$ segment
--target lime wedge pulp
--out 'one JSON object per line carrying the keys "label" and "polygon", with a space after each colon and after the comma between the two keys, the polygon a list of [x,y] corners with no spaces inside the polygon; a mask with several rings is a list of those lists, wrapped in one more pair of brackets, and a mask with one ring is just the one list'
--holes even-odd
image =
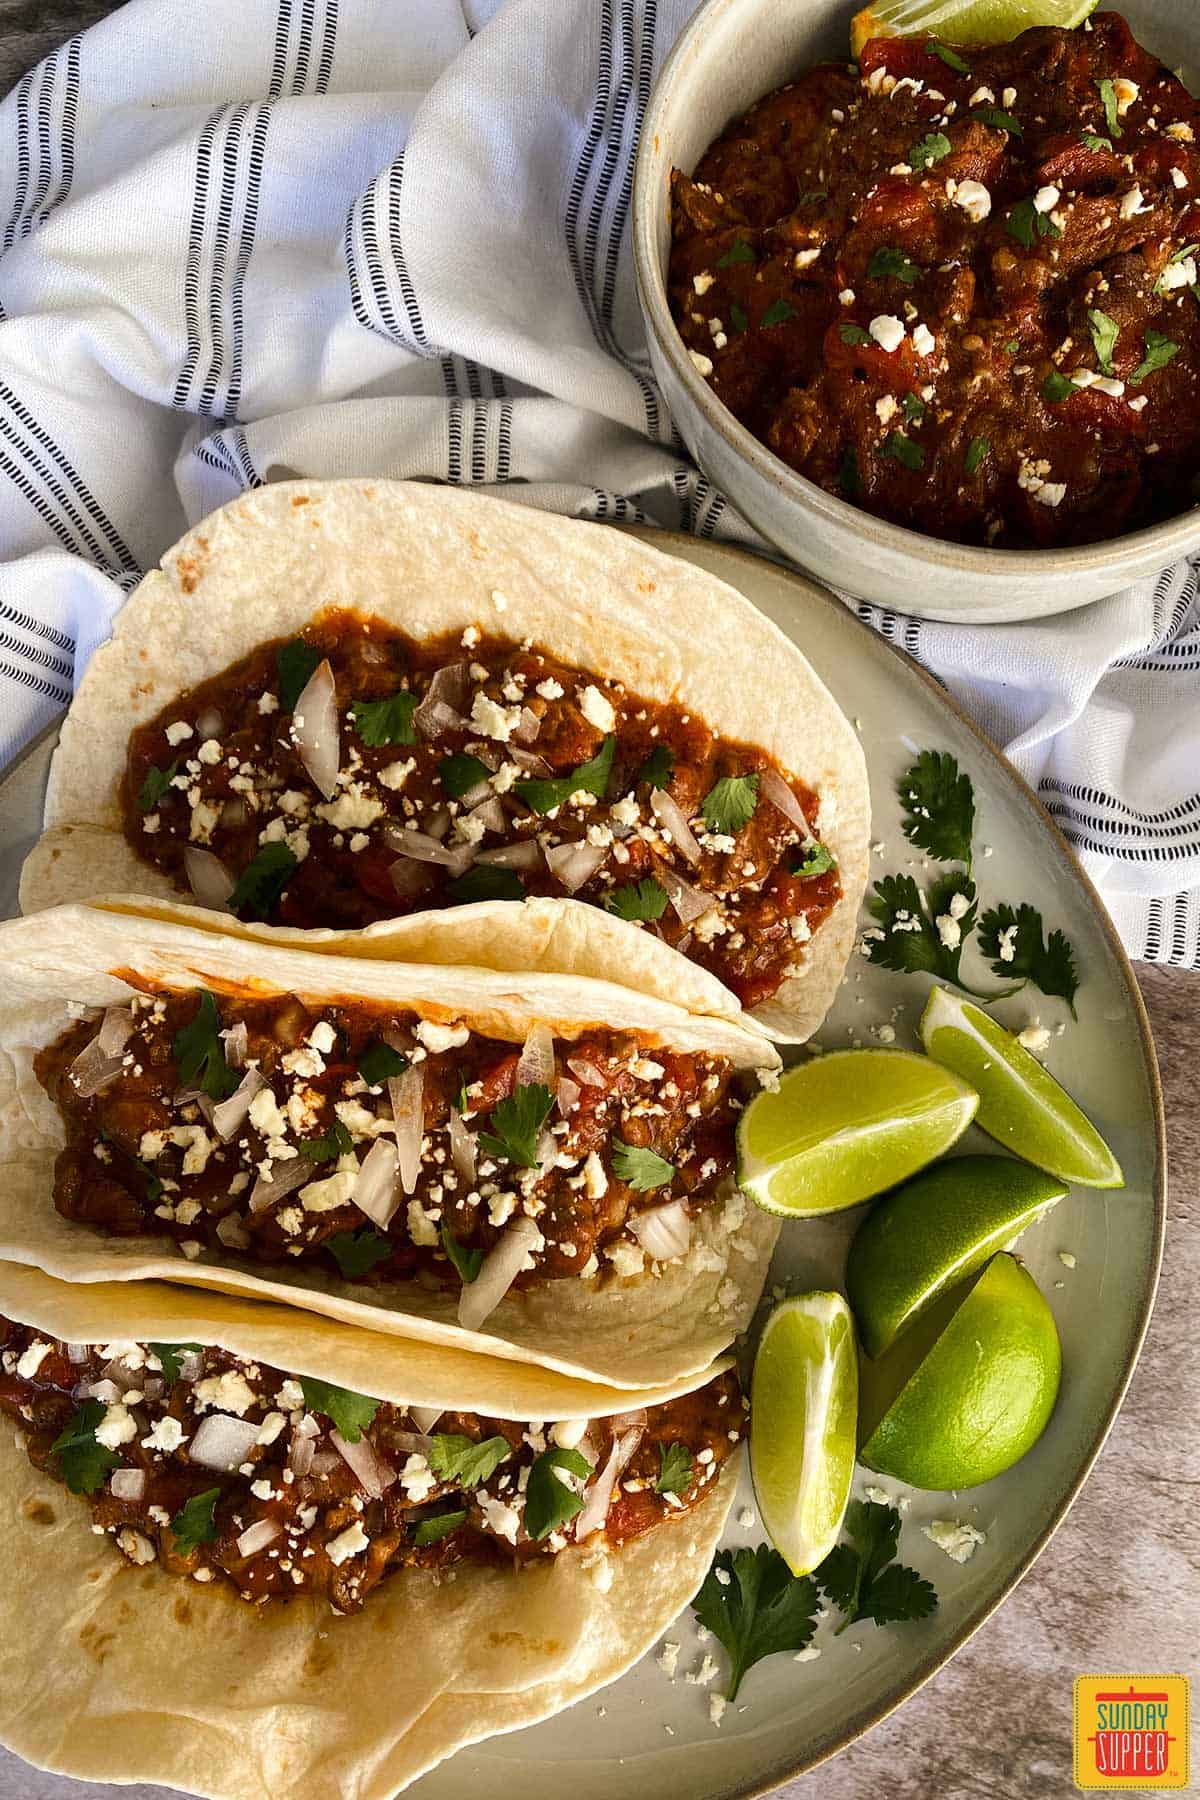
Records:
{"label": "lime wedge pulp", "polygon": [[818,1292],[782,1301],[770,1314],[760,1340],[752,1377],[750,1456],[755,1492],[765,1530],[795,1576],[806,1574],[822,1562],[837,1540],[849,1496],[855,1461],[858,1382],[854,1329],[849,1307],[838,1293]]}
{"label": "lime wedge pulp", "polygon": [[978,1096],[967,1083],[918,1054],[899,1050],[852,1050],[823,1055],[785,1071],[776,1090],[760,1092],[740,1117],[737,1134],[738,1180],[743,1191],[767,1212],[790,1217],[818,1216],[849,1208],[907,1178],[948,1149],[966,1129],[978,1107]]}
{"label": "lime wedge pulp", "polygon": [[957,46],[992,46],[1010,42],[1030,27],[1045,26],[1073,29],[1083,23],[1095,9],[1099,0],[872,0],[851,21],[851,54],[858,58],[865,43],[874,37],[931,36]]}
{"label": "lime wedge pulp", "polygon": [[1068,1192],[1064,1183],[1022,1162],[1000,1156],[962,1156],[943,1161],[882,1199],[861,1224],[851,1245],[846,1268],[846,1286],[866,1354],[876,1358],[951,1287],[972,1275],[998,1251],[1010,1247],[1025,1229],[1046,1214]]}
{"label": "lime wedge pulp", "polygon": [[940,987],[933,988],[920,1023],[920,1035],[930,1057],[971,1084],[980,1096],[977,1124],[1017,1156],[1069,1183],[1104,1188],[1124,1186],[1121,1168],[1102,1137],[1062,1087],[1021,1044],[982,1009]]}

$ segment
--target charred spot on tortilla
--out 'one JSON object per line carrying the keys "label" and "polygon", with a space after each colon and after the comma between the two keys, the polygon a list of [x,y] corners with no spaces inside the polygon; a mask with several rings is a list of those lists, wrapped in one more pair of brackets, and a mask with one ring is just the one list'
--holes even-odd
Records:
{"label": "charred spot on tortilla", "polygon": [[49,1503],[40,1499],[34,1498],[25,1502],[22,1507],[22,1511],[25,1517],[33,1523],[43,1525],[53,1525],[56,1521],[56,1515]]}

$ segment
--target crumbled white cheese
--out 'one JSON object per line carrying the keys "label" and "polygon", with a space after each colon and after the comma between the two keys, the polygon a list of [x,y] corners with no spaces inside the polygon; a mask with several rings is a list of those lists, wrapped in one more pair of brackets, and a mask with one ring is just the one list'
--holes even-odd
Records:
{"label": "crumbled white cheese", "polygon": [[947,181],[946,188],[947,196],[964,212],[972,223],[981,223],[989,217],[992,205],[990,191],[982,184],[972,178],[961,182]]}
{"label": "crumbled white cheese", "polygon": [[1031,1019],[1018,1035],[1017,1040],[1024,1048],[1034,1054],[1040,1053],[1048,1047],[1051,1040],[1051,1034],[1048,1028],[1042,1026],[1038,1018]]}
{"label": "crumbled white cheese", "polygon": [[340,1168],[332,1175],[308,1184],[299,1190],[299,1201],[306,1211],[313,1213],[322,1213],[334,1210],[352,1201],[358,1177],[357,1163],[353,1168]]}
{"label": "crumbled white cheese", "polygon": [[519,1514],[511,1505],[482,1489],[478,1489],[475,1496],[487,1526],[496,1535],[515,1545],[520,1524]]}
{"label": "crumbled white cheese", "polygon": [[522,707],[518,705],[506,708],[500,705],[480,690],[475,694],[470,717],[472,724],[479,733],[500,742],[508,742],[520,721]]}
{"label": "crumbled white cheese", "polygon": [[351,1557],[361,1554],[369,1547],[370,1541],[360,1519],[356,1519],[353,1524],[330,1541],[325,1548],[329,1559],[335,1566],[339,1566]]}
{"label": "crumbled white cheese", "polygon": [[711,272],[703,271],[694,276],[692,284],[695,292],[698,296],[703,296],[713,286],[715,278]]}
{"label": "crumbled white cheese", "polygon": [[1117,117],[1124,117],[1139,97],[1140,89],[1137,83],[1124,76],[1117,76],[1113,82],[1113,89],[1117,104]]}
{"label": "crumbled white cheese", "polygon": [[1041,214],[1050,214],[1058,204],[1061,198],[1060,188],[1054,185],[1047,185],[1038,189],[1034,196],[1033,203],[1035,211]]}
{"label": "crumbled white cheese", "polygon": [[615,710],[605,695],[595,685],[587,685],[579,696],[580,709],[586,719],[598,730],[606,734],[613,732],[616,720]]}
{"label": "crumbled white cheese", "polygon": [[16,1373],[20,1378],[28,1380],[36,1376],[42,1362],[51,1351],[52,1345],[46,1341],[37,1339],[25,1349],[16,1364]]}
{"label": "crumbled white cheese", "polygon": [[688,353],[691,361],[700,375],[706,378],[712,375],[714,367],[712,360],[702,353],[693,349],[689,349]]}
{"label": "crumbled white cheese", "polygon": [[936,339],[925,324],[921,322],[914,327],[911,334],[913,346],[919,355],[926,356],[933,354],[936,348]]}
{"label": "crumbled white cheese", "polygon": [[319,804],[315,809],[318,816],[340,831],[358,830],[369,826],[385,812],[383,801],[354,788],[338,795],[335,800]]}
{"label": "crumbled white cheese", "polygon": [[898,404],[894,396],[890,394],[886,394],[879,397],[875,403],[875,409],[877,416],[882,424],[887,425],[898,411]]}
{"label": "crumbled white cheese", "polygon": [[869,334],[876,343],[888,353],[894,353],[905,339],[905,327],[901,320],[892,315],[879,315],[870,322]]}
{"label": "crumbled white cheese", "polygon": [[469,1029],[463,1024],[444,1025],[421,1019],[414,1027],[415,1035],[432,1055],[464,1045],[469,1040]]}
{"label": "crumbled white cheese", "polygon": [[165,735],[170,746],[176,747],[193,736],[193,727],[185,721],[176,721],[166,727]]}
{"label": "crumbled white cheese", "polygon": [[105,1448],[115,1451],[135,1437],[137,1428],[136,1423],[122,1402],[115,1402],[107,1405],[104,1418],[95,1429],[95,1441]]}
{"label": "crumbled white cheese", "polygon": [[978,1546],[986,1542],[986,1534],[966,1521],[935,1520],[923,1528],[923,1534],[957,1563],[965,1563],[973,1556]]}
{"label": "crumbled white cheese", "polygon": [[228,1369],[219,1375],[205,1378],[196,1383],[192,1391],[193,1402],[199,1412],[209,1407],[241,1417],[256,1403],[257,1396],[240,1371]]}

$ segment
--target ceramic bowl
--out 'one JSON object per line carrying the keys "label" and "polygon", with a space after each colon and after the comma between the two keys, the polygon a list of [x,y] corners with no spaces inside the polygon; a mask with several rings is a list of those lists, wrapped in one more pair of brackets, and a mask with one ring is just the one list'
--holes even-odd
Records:
{"label": "ceramic bowl", "polygon": [[[934,618],[978,622],[1015,621],[1058,613],[1108,595],[1200,547],[1200,509],[1110,541],[1076,548],[1017,551],[987,550],[938,540],[876,518],[833,496],[792,470],[734,418],[693,367],[670,314],[665,279],[670,240],[669,181],[673,166],[690,172],[724,127],[758,99],[819,61],[846,57],[852,0],[706,0],[678,38],[651,96],[641,136],[633,198],[633,240],[636,271],[652,366],[679,429],[698,464],[758,531],[802,567],[837,587],[882,604]],[[1182,74],[1194,91],[1200,63],[1200,20],[1194,0],[1128,0],[1122,8],[1140,41]]]}

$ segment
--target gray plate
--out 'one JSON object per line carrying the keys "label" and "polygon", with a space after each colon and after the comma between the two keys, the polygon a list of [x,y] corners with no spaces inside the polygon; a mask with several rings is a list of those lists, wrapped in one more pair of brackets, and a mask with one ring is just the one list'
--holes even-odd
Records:
{"label": "gray plate", "polygon": [[[1065,1377],[1056,1415],[1039,1445],[1009,1474],[958,1497],[886,1489],[909,1500],[901,1556],[936,1582],[942,1605],[927,1622],[882,1629],[864,1623],[834,1641],[829,1621],[818,1632],[819,1659],[800,1665],[783,1656],[758,1665],[717,1730],[708,1719],[708,1688],[685,1681],[704,1655],[689,1617],[667,1636],[681,1646],[676,1680],[670,1681],[651,1656],[611,1688],[540,1726],[463,1752],[417,1785],[423,1800],[445,1800],[517,1786],[526,1800],[637,1800],[648,1794],[717,1800],[760,1794],[834,1752],[892,1710],[944,1663],[1023,1576],[1069,1507],[1112,1423],[1142,1342],[1157,1278],[1166,1206],[1161,1100],[1148,1028],[1132,973],[1097,899],[1038,801],[930,679],[816,586],[742,552],[674,536],[670,549],[735,584],[794,637],[860,730],[871,775],[877,875],[921,862],[902,835],[893,785],[917,748],[949,749],[973,777],[977,799],[977,875],[984,903],[1030,901],[1072,938],[1084,976],[1075,1024],[1061,1002],[1018,998],[995,1007],[1002,1022],[1019,1027],[1035,1012],[1050,1026],[1066,1021],[1045,1059],[1094,1119],[1121,1159],[1128,1185],[1114,1194],[1076,1190],[1021,1243],[1021,1254],[1051,1301],[1063,1340]],[[878,1027],[891,1025],[901,1046],[911,1045],[928,983],[872,968],[856,955],[820,1039],[828,1047],[878,1043]],[[11,911],[20,859],[36,833],[54,732],[35,743],[0,787],[0,901]],[[771,1281],[797,1290],[838,1283],[846,1243],[860,1214],[785,1228]],[[24,1800],[83,1800],[101,1788],[36,1776],[0,1751],[0,1793]],[[934,1518],[966,1519],[985,1531],[987,1540],[968,1564],[955,1565],[919,1529]],[[761,1530],[735,1521],[754,1502],[747,1482],[727,1542],[758,1542]],[[972,1131],[962,1149],[995,1148]],[[968,952],[978,986],[994,985]],[[1058,1261],[1060,1249],[1076,1255],[1074,1271]]]}

